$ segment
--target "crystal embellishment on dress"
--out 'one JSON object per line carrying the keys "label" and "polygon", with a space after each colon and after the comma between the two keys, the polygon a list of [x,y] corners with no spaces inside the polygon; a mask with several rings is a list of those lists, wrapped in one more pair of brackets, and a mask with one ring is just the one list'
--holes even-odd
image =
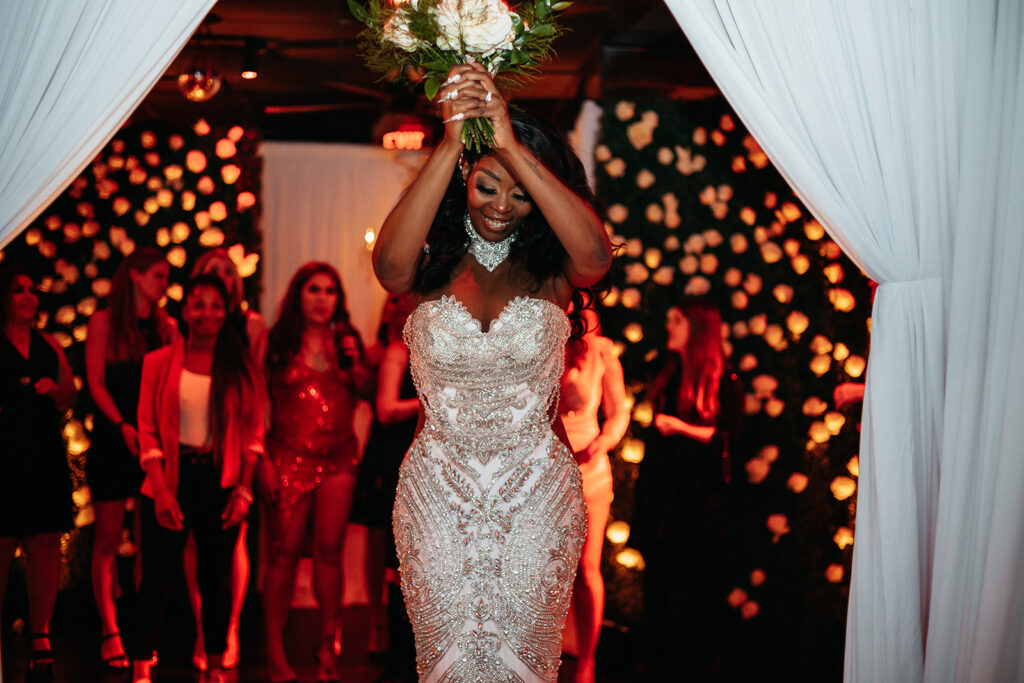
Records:
{"label": "crystal embellishment on dress", "polygon": [[468,251],[484,268],[491,272],[507,258],[510,250],[511,243],[515,237],[517,231],[514,231],[498,242],[490,242],[484,239],[474,228],[468,211],[464,214],[464,225],[470,238],[470,243]]}
{"label": "crystal embellishment on dress", "polygon": [[551,431],[570,324],[563,310],[551,301],[522,296],[512,299],[486,329],[454,296],[421,302],[407,321],[404,333],[410,353],[410,366],[424,410],[424,424],[402,464],[393,520],[404,598],[415,633],[419,679],[428,683],[512,682],[555,683],[560,662],[561,635],[587,526],[579,471],[568,448]]}

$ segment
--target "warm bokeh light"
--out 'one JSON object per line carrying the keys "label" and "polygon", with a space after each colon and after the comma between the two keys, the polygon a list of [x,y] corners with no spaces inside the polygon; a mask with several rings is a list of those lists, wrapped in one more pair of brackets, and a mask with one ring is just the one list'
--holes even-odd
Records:
{"label": "warm bokeh light", "polygon": [[808,433],[810,437],[815,443],[820,444],[827,442],[831,436],[830,432],[823,421],[815,421],[809,426]]}
{"label": "warm bokeh light", "polygon": [[832,359],[830,355],[826,354],[821,354],[814,357],[810,363],[810,368],[816,376],[820,377],[827,373],[831,367]]}
{"label": "warm bokeh light", "polygon": [[859,458],[856,454],[848,461],[847,465],[847,469],[850,474],[855,477],[859,477]]}
{"label": "warm bokeh light", "polygon": [[840,549],[844,549],[852,545],[854,541],[853,531],[849,528],[845,526],[841,526],[836,532],[832,539]]}
{"label": "warm bokeh light", "polygon": [[824,418],[824,422],[830,434],[834,436],[839,434],[845,422],[846,418],[842,413],[835,411],[831,411],[826,414]]}
{"label": "warm bokeh light", "polygon": [[608,524],[606,531],[606,537],[610,543],[623,544],[627,542],[630,534],[630,526],[627,522],[620,520],[615,520]]}
{"label": "warm bokeh light", "polygon": [[237,210],[241,212],[253,207],[256,203],[255,195],[251,192],[246,191],[238,194],[236,206]]}
{"label": "warm bokeh light", "polygon": [[844,569],[842,565],[838,564],[830,564],[825,572],[826,579],[831,583],[842,583],[844,576]]}
{"label": "warm bokeh light", "polygon": [[766,526],[773,535],[772,543],[776,543],[782,536],[787,534],[791,531],[788,519],[786,515],[781,513],[775,513],[768,516],[766,522]]}
{"label": "warm bokeh light", "polygon": [[803,414],[812,417],[816,417],[822,415],[828,409],[828,404],[820,398],[816,396],[811,396],[805,400],[802,406],[802,410]]}
{"label": "warm bokeh light", "polygon": [[[637,464],[643,460],[645,453],[645,443],[638,439],[626,439],[623,443],[620,454],[620,457],[626,462]],[[639,423],[640,421],[635,419],[638,411],[634,410],[634,419]]]}
{"label": "warm bokeh light", "polygon": [[187,253],[183,247],[177,246],[169,250],[166,255],[167,260],[174,268],[182,268],[186,265],[187,257]]}
{"label": "warm bokeh light", "polygon": [[217,247],[222,245],[225,239],[225,235],[220,229],[211,227],[201,232],[199,236],[199,243],[206,247]]}
{"label": "warm bokeh light", "polygon": [[644,569],[645,565],[643,557],[640,552],[632,548],[625,548],[614,556],[617,562],[625,568],[639,571]]}
{"label": "warm bokeh light", "polygon": [[858,355],[851,355],[844,364],[844,370],[850,377],[855,379],[860,377],[866,368],[866,362],[864,358]]}
{"label": "warm bokeh light", "polygon": [[241,169],[237,165],[231,164],[221,167],[221,177],[224,182],[229,185],[233,184],[237,181],[241,174]]}
{"label": "warm bokeh light", "polygon": [[190,172],[198,174],[204,171],[207,165],[207,159],[205,154],[200,150],[192,149],[186,155],[185,165]]}
{"label": "warm bokeh light", "polygon": [[852,478],[844,476],[838,476],[833,479],[830,485],[830,489],[836,500],[842,501],[851,497],[856,490],[856,483]]}
{"label": "warm bokeh light", "polygon": [[234,157],[237,153],[237,148],[234,142],[229,139],[221,139],[216,143],[215,150],[216,156],[222,159],[228,159]]}
{"label": "warm bokeh light", "polygon": [[803,492],[806,488],[809,482],[809,478],[803,473],[796,472],[791,474],[787,481],[787,488],[793,492],[798,494]]}
{"label": "warm bokeh light", "polygon": [[643,326],[638,323],[631,323],[624,328],[623,329],[623,336],[632,343],[637,343],[643,339]]}

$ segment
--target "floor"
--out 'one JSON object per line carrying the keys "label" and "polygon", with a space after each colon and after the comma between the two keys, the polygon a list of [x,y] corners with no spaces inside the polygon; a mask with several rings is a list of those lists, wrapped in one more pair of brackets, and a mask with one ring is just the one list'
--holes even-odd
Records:
{"label": "floor", "polygon": [[[11,683],[32,680],[51,680],[56,683],[117,682],[130,680],[127,675],[106,673],[99,659],[99,638],[93,632],[82,632],[83,623],[54,624],[52,643],[57,659],[53,678],[31,678],[27,673],[28,647],[24,638],[10,630],[3,632],[3,683]],[[415,680],[413,676],[396,673],[402,669],[398,664],[371,657],[367,655],[367,635],[369,631],[369,619],[367,607],[345,607],[340,660],[342,681],[346,683],[398,683]],[[191,665],[192,630],[185,614],[171,617],[160,650],[160,661],[153,671],[153,683],[188,683],[201,681],[200,675]],[[287,631],[287,645],[291,663],[301,681],[314,681],[317,672],[312,643],[317,642],[318,622],[315,610],[297,609],[292,611]],[[237,669],[229,672],[228,683],[267,681],[258,614],[243,614],[240,663]],[[632,678],[603,671],[600,659],[598,683],[623,683]],[[559,681],[572,681],[574,659],[565,657]],[[607,665],[604,669],[621,668]]]}

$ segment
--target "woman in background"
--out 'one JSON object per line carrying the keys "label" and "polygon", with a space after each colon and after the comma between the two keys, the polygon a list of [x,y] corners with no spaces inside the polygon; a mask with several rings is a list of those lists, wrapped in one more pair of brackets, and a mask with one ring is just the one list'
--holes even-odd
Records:
{"label": "woman in background", "polygon": [[[623,371],[610,339],[602,336],[596,311],[590,307],[582,309],[588,330],[580,341],[567,344],[566,368],[562,377],[559,405],[559,415],[582,476],[583,493],[587,508],[588,531],[575,581],[573,597],[578,637],[578,654],[575,683],[594,683],[594,659],[603,616],[604,600],[604,585],[601,569],[603,541],[613,495],[613,477],[608,452],[621,441],[629,425],[630,414],[626,406]],[[599,407],[604,415],[603,425],[598,420]]]}
{"label": "woman in background", "polygon": [[96,407],[91,446],[86,456],[86,472],[95,514],[94,540],[91,571],[93,591],[101,621],[101,656],[108,669],[125,670],[131,665],[125,654],[116,618],[117,576],[117,551],[122,539],[127,501],[138,497],[143,475],[138,463],[139,448],[136,421],[143,355],[169,343],[178,334],[174,321],[158,304],[166,293],[170,267],[162,252],[154,248],[138,248],[123,261],[114,276],[106,307],[96,312],[89,321],[85,346],[86,376],[89,393]]}
{"label": "woman in background", "polygon": [[[206,252],[197,259],[192,268],[191,277],[212,274],[221,279],[227,291],[229,302],[228,323],[233,326],[249,349],[255,367],[263,368],[267,331],[265,321],[261,314],[244,306],[244,284],[235,264],[226,250],[218,248]],[[248,522],[244,521],[239,525],[238,536],[232,568],[231,591],[232,601],[226,649],[222,659],[222,668],[229,669],[237,666],[239,657],[239,619],[244,602],[250,574],[250,564],[247,544]],[[201,615],[202,598],[196,577],[195,536],[190,533],[185,550],[185,575],[196,628],[196,638],[193,649],[193,664],[199,671],[205,671],[207,667]]]}
{"label": "woman in background", "polygon": [[185,340],[148,354],[144,360],[138,413],[141,461],[146,477],[142,487],[143,576],[128,644],[135,681],[147,681],[165,612],[182,561],[188,530],[195,532],[198,579],[204,598],[202,613],[208,668],[207,681],[223,681],[221,662],[225,650],[230,609],[230,571],[238,524],[247,516],[252,500],[251,487],[255,466],[263,450],[263,382],[235,328],[226,323],[229,298],[221,280],[212,274],[191,279],[185,286],[183,316],[187,331]]}
{"label": "woman in background", "polygon": [[652,430],[646,441],[646,454],[639,467],[632,538],[645,559],[644,596],[649,658],[648,680],[662,680],[678,675],[681,665],[699,681],[719,674],[715,653],[720,651],[720,621],[726,604],[726,488],[731,479],[730,450],[738,444],[743,410],[743,389],[735,372],[727,365],[723,350],[721,314],[712,303],[690,298],[669,310],[666,317],[666,361],[653,383],[649,397],[655,413]]}
{"label": "woman in background", "polygon": [[382,317],[381,333],[384,350],[378,369],[374,419],[357,478],[356,497],[351,518],[354,523],[364,524],[367,529],[366,574],[370,605],[370,629],[368,637],[368,651],[374,654],[388,650],[388,620],[384,602],[385,568],[397,570],[391,519],[400,464],[413,438],[419,412],[419,402],[409,367],[409,354],[402,337],[403,328],[412,306],[412,297],[392,294],[387,297]]}
{"label": "woman in background", "polygon": [[74,402],[75,395],[70,368],[59,343],[35,329],[38,300],[32,279],[23,270],[5,266],[0,272],[0,445],[0,601],[5,594],[11,562],[20,543],[26,555],[29,611],[30,670],[38,674],[52,673],[54,659],[49,640],[49,625],[58,592],[60,561],[60,534],[72,527],[73,514],[71,477],[61,432],[61,416]]}
{"label": "woman in background", "polygon": [[339,680],[334,643],[341,607],[343,539],[353,495],[359,451],[353,428],[353,416],[358,394],[365,392],[370,378],[363,366],[362,344],[350,324],[339,274],[329,263],[313,262],[301,266],[290,282],[268,341],[268,381],[272,416],[268,455],[277,473],[267,490],[272,508],[268,513],[269,564],[264,585],[264,607],[270,680],[287,681],[296,678],[284,652],[283,633],[308,520],[312,517],[313,539],[314,590],[322,615],[321,637],[317,649],[319,681]]}

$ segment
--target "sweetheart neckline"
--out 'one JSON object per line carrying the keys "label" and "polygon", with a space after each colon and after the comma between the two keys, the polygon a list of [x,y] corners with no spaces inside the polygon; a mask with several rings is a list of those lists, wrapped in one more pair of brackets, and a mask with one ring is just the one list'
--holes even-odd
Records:
{"label": "sweetheart neckline", "polygon": [[496,317],[492,318],[488,325],[487,330],[483,330],[483,324],[481,320],[473,316],[466,305],[454,295],[445,294],[437,299],[422,301],[417,307],[427,304],[435,304],[449,300],[465,313],[474,324],[477,332],[483,335],[489,335],[494,328],[495,323],[500,322],[503,316],[517,304],[524,301],[540,302],[548,304],[564,315],[564,310],[556,303],[547,299],[525,295],[516,295],[505,304]]}

